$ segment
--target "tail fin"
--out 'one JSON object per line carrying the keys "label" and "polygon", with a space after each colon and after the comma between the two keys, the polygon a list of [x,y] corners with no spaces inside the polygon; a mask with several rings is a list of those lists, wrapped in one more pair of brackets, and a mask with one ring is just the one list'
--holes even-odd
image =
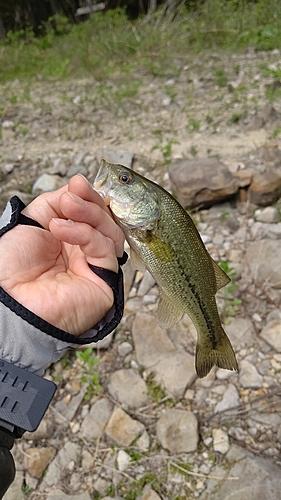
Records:
{"label": "tail fin", "polygon": [[202,339],[198,338],[198,343],[196,347],[196,360],[195,362],[197,375],[201,378],[205,377],[214,365],[220,368],[231,370],[238,370],[238,365],[235,354],[229,339],[221,326],[218,336],[216,334],[216,346],[214,347],[209,339]]}

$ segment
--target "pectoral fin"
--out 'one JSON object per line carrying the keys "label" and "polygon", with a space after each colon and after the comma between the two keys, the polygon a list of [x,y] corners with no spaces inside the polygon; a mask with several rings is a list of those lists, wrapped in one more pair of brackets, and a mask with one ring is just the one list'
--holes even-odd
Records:
{"label": "pectoral fin", "polygon": [[167,263],[172,262],[175,256],[172,248],[162,240],[156,236],[152,234],[151,234],[149,238],[149,232],[147,232],[147,238],[146,243],[157,259],[162,262]]}
{"label": "pectoral fin", "polygon": [[184,313],[183,311],[176,307],[166,295],[162,294],[158,305],[157,316],[157,320],[162,329],[166,329],[170,328],[176,324],[180,320]]}
{"label": "pectoral fin", "polygon": [[211,257],[211,260],[213,267],[215,275],[216,285],[216,291],[217,291],[228,284],[231,280],[230,279],[227,275],[213,259]]}

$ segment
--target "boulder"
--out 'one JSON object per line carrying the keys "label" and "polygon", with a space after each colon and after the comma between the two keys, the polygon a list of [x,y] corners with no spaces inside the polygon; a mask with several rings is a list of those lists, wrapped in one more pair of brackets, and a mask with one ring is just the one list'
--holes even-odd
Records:
{"label": "boulder", "polygon": [[251,203],[261,206],[266,206],[274,204],[281,196],[281,170],[273,167],[268,167],[264,173],[258,173],[254,175],[249,190],[249,199]]}
{"label": "boulder", "polygon": [[202,159],[184,159],[171,163],[169,170],[169,174],[174,194],[182,205],[186,207],[209,207],[217,203],[227,200],[237,193],[239,186],[239,181],[235,178],[224,164],[214,157],[209,157]]}

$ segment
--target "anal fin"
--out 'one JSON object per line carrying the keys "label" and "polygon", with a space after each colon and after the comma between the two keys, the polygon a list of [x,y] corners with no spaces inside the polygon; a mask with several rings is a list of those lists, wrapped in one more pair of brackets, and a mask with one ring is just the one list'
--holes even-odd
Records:
{"label": "anal fin", "polygon": [[165,329],[169,329],[173,326],[180,320],[184,313],[181,309],[177,308],[169,298],[165,294],[161,294],[158,306],[157,315],[157,320],[161,328]]}

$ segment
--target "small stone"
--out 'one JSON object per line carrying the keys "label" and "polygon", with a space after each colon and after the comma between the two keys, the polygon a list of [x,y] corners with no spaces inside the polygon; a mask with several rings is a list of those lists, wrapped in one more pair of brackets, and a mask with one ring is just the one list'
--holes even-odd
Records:
{"label": "small stone", "polygon": [[2,128],[5,129],[13,128],[15,125],[15,123],[13,121],[9,120],[4,120],[2,123]]}
{"label": "small stone", "polygon": [[44,478],[44,483],[49,486],[57,484],[60,479],[65,476],[65,469],[69,470],[68,469],[69,464],[73,461],[76,463],[78,457],[81,453],[81,446],[77,444],[70,441],[67,441],[64,445],[59,451],[56,456],[50,464],[47,470],[46,476]]}
{"label": "small stone", "polygon": [[158,441],[162,447],[173,453],[191,452],[197,450],[198,436],[198,423],[194,414],[188,411],[176,409],[167,409],[158,420],[156,426],[156,432]]}
{"label": "small stone", "polygon": [[192,384],[196,378],[196,375],[194,363],[194,356],[186,352],[182,352],[174,349],[173,351],[162,356],[158,363],[151,366],[151,369],[154,374],[154,380],[162,385],[168,392],[170,394],[176,397],[183,397],[186,388]]}
{"label": "small stone", "polygon": [[65,180],[60,177],[56,175],[51,175],[47,173],[43,173],[36,181],[33,186],[32,189],[32,193],[54,191],[61,187],[66,183]]}
{"label": "small stone", "polygon": [[280,221],[280,218],[278,210],[274,207],[273,206],[269,206],[262,209],[256,211],[255,216],[256,220],[260,222],[269,223],[276,223]]}
{"label": "small stone", "polygon": [[136,354],[138,363],[146,368],[148,368],[158,363],[162,359],[163,355],[175,350],[174,345],[170,339],[166,331],[160,328],[155,318],[148,314],[142,313],[137,313],[134,320],[132,331]]}
{"label": "small stone", "polygon": [[229,409],[234,408],[239,404],[239,395],[237,390],[234,384],[229,384],[227,388],[224,393],[222,400],[216,405],[215,409],[215,413],[224,411]]}
{"label": "small stone", "polygon": [[161,499],[157,493],[149,486],[147,486],[146,488],[145,486],[142,496],[138,499],[141,500],[161,500]]}
{"label": "small stone", "polygon": [[99,477],[93,484],[94,489],[99,493],[103,496],[111,485],[111,482],[101,477]]}
{"label": "small stone", "polygon": [[227,433],[221,429],[217,428],[219,429],[214,428],[212,431],[213,441],[214,450],[223,454],[227,452],[229,449],[229,439]]}
{"label": "small stone", "polygon": [[246,360],[243,360],[240,362],[239,381],[242,387],[247,388],[259,388],[261,387],[263,382],[263,378],[258,372],[254,366]]}
{"label": "small stone", "polygon": [[133,350],[133,346],[128,342],[126,341],[119,344],[118,348],[118,352],[120,356],[124,357],[131,353]]}
{"label": "small stone", "polygon": [[86,392],[86,383],[81,389],[78,394],[76,394],[72,398],[70,394],[68,395],[60,401],[57,401],[54,406],[56,410],[55,417],[57,422],[59,423],[62,421],[68,420],[69,422],[72,421],[80,404],[82,402]]}
{"label": "small stone", "polygon": [[274,348],[277,352],[281,353],[281,320],[277,319],[269,322],[262,330],[260,334],[261,338],[262,338]]}
{"label": "small stone", "polygon": [[124,471],[129,467],[131,460],[131,458],[129,454],[127,453],[122,449],[118,451],[117,456],[117,462],[118,470],[123,471]]}
{"label": "small stone", "polygon": [[140,450],[144,451],[148,451],[150,444],[150,438],[148,432],[145,430],[141,436],[137,439],[136,444],[137,447],[141,449]]}
{"label": "small stone", "polygon": [[12,172],[14,168],[14,164],[12,163],[5,163],[1,169],[4,174],[8,174]]}
{"label": "small stone", "polygon": [[92,440],[100,437],[104,431],[106,425],[112,413],[113,409],[113,404],[106,398],[101,398],[95,403],[93,405],[88,415],[85,417],[81,426],[81,433],[84,438],[88,440]]}
{"label": "small stone", "polygon": [[86,472],[92,468],[94,467],[95,461],[92,453],[85,449],[83,449],[82,454],[82,468],[84,472]]}
{"label": "small stone", "polygon": [[115,407],[110,419],[105,429],[106,434],[110,438],[120,446],[128,446],[145,430],[144,425],[138,421],[133,419],[124,411],[121,408]]}
{"label": "small stone", "polygon": [[51,447],[31,448],[25,451],[24,461],[26,469],[28,470],[31,475],[39,479],[42,475],[44,471],[48,466],[53,459],[56,453],[55,448]]}
{"label": "small stone", "polygon": [[137,408],[146,404],[148,399],[148,394],[147,387],[144,381],[137,371],[130,369],[121,369],[116,371],[110,376],[110,380],[108,386],[108,390],[111,396],[116,399],[122,404],[132,408]]}

